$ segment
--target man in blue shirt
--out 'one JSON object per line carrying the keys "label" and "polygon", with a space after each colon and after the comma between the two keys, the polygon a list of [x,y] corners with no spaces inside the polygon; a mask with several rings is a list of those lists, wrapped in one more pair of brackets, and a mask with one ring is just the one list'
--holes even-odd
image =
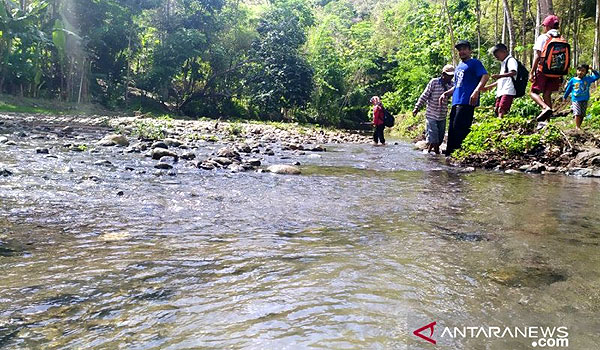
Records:
{"label": "man in blue shirt", "polygon": [[455,68],[455,86],[440,97],[440,103],[452,94],[452,107],[450,115],[446,155],[450,156],[454,150],[459,149],[463,141],[469,133],[473,120],[475,107],[479,105],[479,97],[481,91],[485,91],[484,88],[489,78],[487,71],[479,60],[472,58],[472,51],[470,43],[465,40],[460,40],[455,46],[456,49],[462,62]]}

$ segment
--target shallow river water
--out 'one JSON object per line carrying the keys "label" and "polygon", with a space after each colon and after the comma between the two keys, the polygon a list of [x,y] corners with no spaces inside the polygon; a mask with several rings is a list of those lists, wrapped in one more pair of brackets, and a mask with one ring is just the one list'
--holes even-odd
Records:
{"label": "shallow river water", "polygon": [[[51,156],[36,154],[33,148],[61,143],[42,136],[18,147],[0,146],[0,164],[15,171],[11,177],[0,177],[0,349],[530,349],[541,348],[538,337],[441,336],[445,327],[568,327],[569,349],[600,349],[600,195],[600,181],[559,175],[530,175],[477,171],[469,174],[445,165],[442,159],[417,153],[405,142],[378,148],[361,144],[326,145],[329,149],[318,158],[306,155],[293,158],[301,162],[302,176],[203,171],[181,163],[176,166],[177,176],[156,176],[150,162],[137,155],[122,154],[122,149],[106,148],[99,154],[69,152],[51,147]],[[413,331],[434,321],[436,346],[413,335]],[[114,167],[91,164],[99,159],[110,159]]]}

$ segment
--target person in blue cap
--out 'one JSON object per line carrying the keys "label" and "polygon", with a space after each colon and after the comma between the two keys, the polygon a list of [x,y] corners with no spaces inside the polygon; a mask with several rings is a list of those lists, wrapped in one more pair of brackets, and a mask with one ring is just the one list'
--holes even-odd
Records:
{"label": "person in blue cap", "polygon": [[480,92],[485,91],[484,88],[489,78],[488,73],[480,61],[472,57],[472,51],[470,43],[465,40],[459,40],[455,46],[455,48],[458,52],[461,62],[455,69],[455,86],[440,96],[440,103],[444,103],[445,99],[452,95],[452,106],[449,123],[447,146],[445,154],[449,156],[457,149],[461,147],[462,143],[470,131],[474,116],[475,107],[479,105]]}

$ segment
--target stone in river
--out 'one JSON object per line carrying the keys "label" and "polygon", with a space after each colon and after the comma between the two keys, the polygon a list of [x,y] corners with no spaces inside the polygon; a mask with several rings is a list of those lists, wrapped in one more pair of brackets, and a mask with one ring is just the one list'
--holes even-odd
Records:
{"label": "stone in river", "polygon": [[278,174],[293,175],[297,175],[301,174],[301,171],[297,167],[289,165],[284,165],[280,164],[278,165],[273,165],[268,167],[267,170],[272,173]]}

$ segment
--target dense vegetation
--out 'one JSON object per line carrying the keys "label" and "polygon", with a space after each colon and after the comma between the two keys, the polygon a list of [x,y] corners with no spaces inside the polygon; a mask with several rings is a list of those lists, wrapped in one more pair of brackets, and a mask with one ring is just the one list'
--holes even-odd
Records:
{"label": "dense vegetation", "polygon": [[[472,40],[478,56],[491,71],[498,70],[497,65],[485,51],[497,41],[510,42],[515,54],[527,64],[535,34],[537,2],[510,0],[422,0],[417,2],[408,0],[274,0],[270,1],[194,0],[0,0],[0,92],[19,96],[48,98],[77,103],[96,102],[113,109],[143,109],[160,108],[194,117],[215,117],[290,120],[340,126],[354,126],[368,118],[368,96],[381,94],[387,107],[397,113],[410,110],[425,84],[445,64],[453,61],[452,42],[460,37]],[[593,62],[596,0],[555,1],[553,11],[563,18],[562,31],[574,45],[575,62]]]}

